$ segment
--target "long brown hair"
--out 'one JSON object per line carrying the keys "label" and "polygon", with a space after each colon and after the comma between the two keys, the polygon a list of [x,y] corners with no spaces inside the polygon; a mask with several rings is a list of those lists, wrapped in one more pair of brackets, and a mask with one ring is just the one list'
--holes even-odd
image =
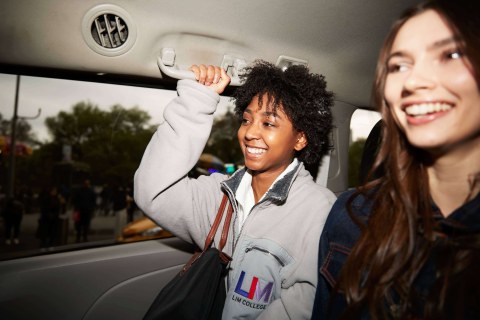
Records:
{"label": "long brown hair", "polygon": [[[380,107],[384,123],[382,135],[383,139],[378,155],[370,172],[372,173],[382,166],[385,175],[360,187],[347,204],[351,216],[360,226],[362,233],[342,270],[337,289],[345,294],[348,307],[344,314],[344,318],[356,318],[363,312],[369,312],[373,319],[396,318],[410,318],[418,297],[412,287],[413,282],[428,259],[434,244],[438,250],[438,231],[435,226],[426,167],[430,158],[423,151],[410,145],[405,135],[400,131],[384,98],[384,90],[387,73],[386,60],[398,32],[407,20],[428,10],[435,10],[442,18],[460,40],[459,48],[469,59],[465,61],[470,67],[478,86],[480,82],[480,13],[478,1],[469,1],[431,0],[407,10],[393,26],[382,47],[377,66],[373,96],[375,104]],[[450,298],[449,278],[456,276],[472,264],[471,250],[463,248],[473,245],[473,250],[479,250],[479,239],[477,235],[474,239],[455,240],[455,245],[446,241],[444,256],[437,264],[438,275],[434,285],[436,294],[426,298],[426,305],[422,307],[422,317],[426,319],[439,319],[444,317],[445,300]],[[371,212],[367,226],[358,221],[352,211],[353,198],[362,195],[372,203]],[[386,307],[393,299],[397,302],[395,310]]]}

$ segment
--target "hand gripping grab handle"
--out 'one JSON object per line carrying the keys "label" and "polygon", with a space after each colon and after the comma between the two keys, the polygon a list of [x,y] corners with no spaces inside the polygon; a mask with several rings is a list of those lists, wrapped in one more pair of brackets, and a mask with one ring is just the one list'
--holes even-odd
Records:
{"label": "hand gripping grab handle", "polygon": [[[188,79],[195,80],[194,73],[188,70],[183,70],[178,67],[175,63],[175,50],[171,48],[163,48],[161,55],[157,58],[157,63],[162,73],[163,73],[172,78],[177,79]],[[246,65],[245,59],[238,58],[228,55],[224,55],[221,67],[225,69],[231,78],[230,86],[241,86],[242,83],[239,77],[239,74]],[[232,70],[229,72],[230,68]]]}

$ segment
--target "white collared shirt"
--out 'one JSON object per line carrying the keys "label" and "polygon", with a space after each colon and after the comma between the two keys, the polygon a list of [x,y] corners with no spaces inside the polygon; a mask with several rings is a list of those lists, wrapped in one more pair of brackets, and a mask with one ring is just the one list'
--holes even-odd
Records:
{"label": "white collared shirt", "polygon": [[[243,225],[251,210],[255,204],[255,200],[252,185],[252,176],[247,169],[237,189],[235,196],[238,203],[238,221],[240,230]],[[261,198],[259,201],[260,202],[276,182],[282,178],[296,167],[298,163],[298,161],[295,157],[292,162],[275,180],[271,185],[267,191]]]}

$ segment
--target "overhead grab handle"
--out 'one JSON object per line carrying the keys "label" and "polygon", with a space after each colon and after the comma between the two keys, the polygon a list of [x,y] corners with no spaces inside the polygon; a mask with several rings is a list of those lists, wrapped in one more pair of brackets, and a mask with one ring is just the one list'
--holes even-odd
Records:
{"label": "overhead grab handle", "polygon": [[[193,72],[188,70],[180,69],[175,63],[175,50],[172,48],[163,48],[161,54],[157,59],[157,63],[162,73],[163,73],[172,78],[177,79],[189,79],[196,80]],[[244,59],[236,57],[229,55],[224,55],[222,62],[220,66],[225,69],[231,78],[230,86],[241,86],[242,84],[239,75],[244,67],[247,65]]]}

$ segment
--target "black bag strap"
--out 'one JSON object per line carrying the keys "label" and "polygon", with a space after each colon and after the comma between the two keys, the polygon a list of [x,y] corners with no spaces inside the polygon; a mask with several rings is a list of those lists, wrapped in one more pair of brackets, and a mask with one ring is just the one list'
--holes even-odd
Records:
{"label": "black bag strap", "polygon": [[211,245],[218,228],[223,216],[227,202],[229,202],[229,205],[225,219],[218,249],[221,253],[225,245],[228,236],[229,228],[233,211],[233,208],[226,194],[224,194],[223,198],[217,213],[214,221],[205,241],[204,251],[206,251]]}

